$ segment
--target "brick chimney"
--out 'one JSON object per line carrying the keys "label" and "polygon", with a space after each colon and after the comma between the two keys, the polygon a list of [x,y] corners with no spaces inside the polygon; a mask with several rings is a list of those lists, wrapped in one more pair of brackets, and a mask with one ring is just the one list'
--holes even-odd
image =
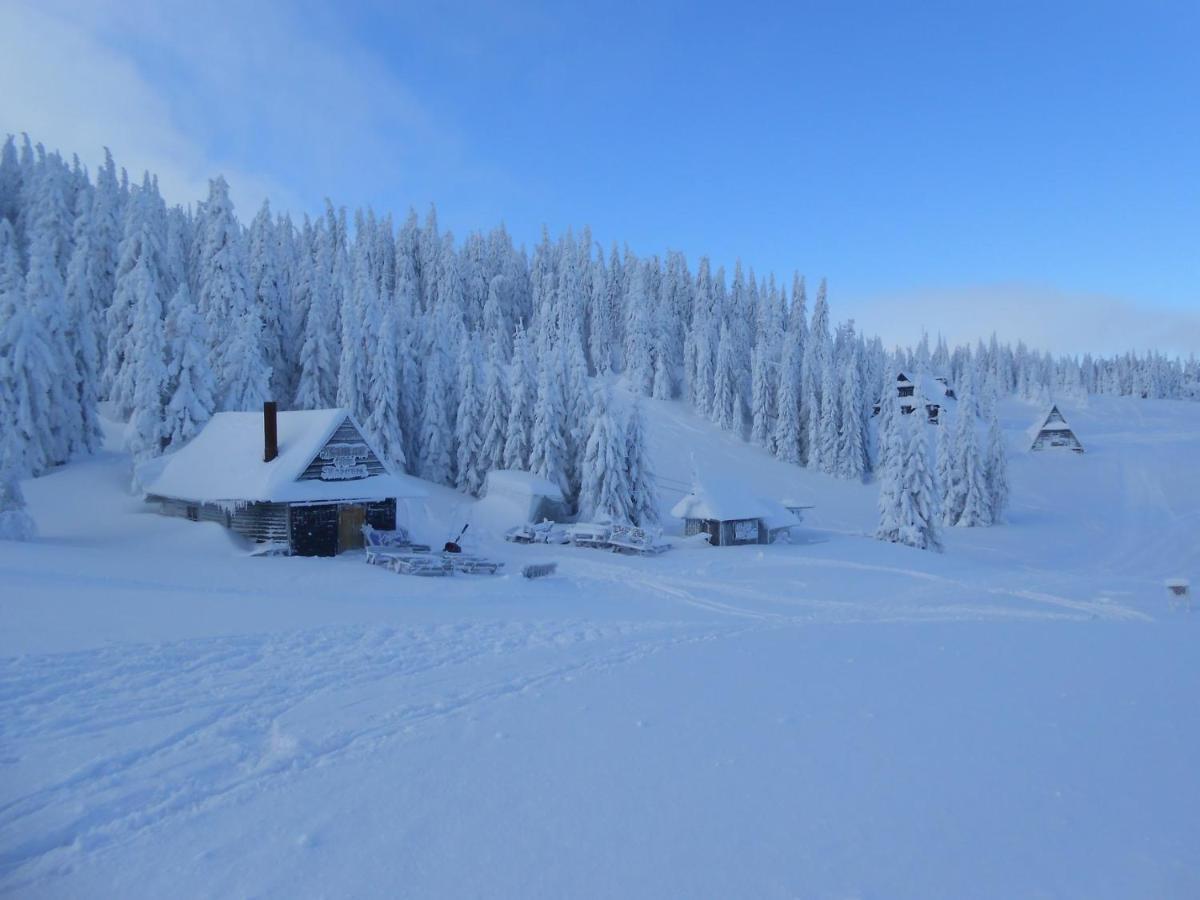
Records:
{"label": "brick chimney", "polygon": [[264,449],[264,462],[269,462],[275,459],[278,455],[277,414],[277,404],[273,401],[266,401],[263,405]]}

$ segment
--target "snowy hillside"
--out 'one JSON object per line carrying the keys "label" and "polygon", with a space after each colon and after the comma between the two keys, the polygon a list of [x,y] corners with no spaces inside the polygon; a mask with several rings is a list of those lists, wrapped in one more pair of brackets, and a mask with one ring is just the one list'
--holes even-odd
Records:
{"label": "snowy hillside", "polygon": [[[41,538],[0,548],[0,887],[15,896],[729,896],[897,897],[976,896],[1196,897],[1200,867],[1193,834],[1200,793],[1194,750],[1200,737],[1196,616],[1167,610],[1163,578],[1200,576],[1200,407],[1191,402],[1097,398],[1062,407],[1088,450],[1085,455],[1024,454],[1025,430],[1043,409],[1013,400],[1001,405],[1013,490],[1006,526],[945,530],[942,555],[874,541],[877,489],[791,466],[717,429],[676,402],[642,400],[664,515],[697,472],[735,473],[751,493],[814,505],[792,545],[713,548],[682,541],[661,558],[623,557],[588,549],[510,546],[477,523],[464,540],[517,569],[528,561],[558,561],[555,578],[406,578],[363,565],[352,553],[332,559],[250,558],[247,546],[217,525],[158,517],[128,493],[129,465],[110,422],[107,450],[23,483]],[[417,537],[441,543],[472,518],[473,497],[439,487],[408,515]]]}

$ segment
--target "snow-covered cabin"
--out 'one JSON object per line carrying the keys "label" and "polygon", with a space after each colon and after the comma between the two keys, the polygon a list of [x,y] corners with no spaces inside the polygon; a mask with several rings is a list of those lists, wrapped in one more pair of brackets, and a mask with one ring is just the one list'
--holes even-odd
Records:
{"label": "snow-covered cabin", "polygon": [[497,508],[498,513],[501,507],[510,515],[513,524],[530,522],[537,523],[547,520],[558,522],[566,521],[569,515],[569,509],[559,486],[548,480],[528,472],[517,470],[492,470],[486,475],[483,496],[480,505]]}
{"label": "snow-covered cabin", "polygon": [[390,472],[346,409],[276,412],[274,403],[267,403],[263,412],[224,412],[215,414],[199,433],[182,448],[138,470],[149,502],[157,504],[163,514],[199,521],[215,521],[255,541],[274,543],[296,555],[328,556],[363,546],[362,525],[391,530],[396,527],[398,501],[426,496],[418,480]]}
{"label": "snow-covered cabin", "polygon": [[1030,430],[1031,439],[1030,450],[1035,451],[1050,449],[1070,450],[1077,453],[1084,453],[1084,448],[1063,416],[1057,405],[1053,405],[1040,426],[1036,426]]}
{"label": "snow-covered cabin", "polygon": [[[901,371],[897,376],[895,384],[901,414],[912,414],[921,405],[924,409],[929,424],[939,424],[941,419],[941,410],[957,400],[955,392],[945,377],[924,375],[911,378]],[[879,414],[881,407],[881,401],[877,401],[873,407],[873,414]]]}
{"label": "snow-covered cabin", "polygon": [[704,484],[695,484],[690,492],[672,508],[672,515],[685,521],[685,535],[708,534],[710,545],[717,546],[770,543],[799,523],[799,518],[781,503],[749,495],[735,483],[721,481],[710,481]]}

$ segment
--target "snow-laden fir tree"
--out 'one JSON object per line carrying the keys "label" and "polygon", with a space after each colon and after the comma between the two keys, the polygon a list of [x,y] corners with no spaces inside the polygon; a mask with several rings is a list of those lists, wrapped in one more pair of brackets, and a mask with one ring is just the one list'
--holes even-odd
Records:
{"label": "snow-laden fir tree", "polygon": [[304,325],[304,339],[300,357],[300,369],[294,406],[299,409],[319,409],[333,406],[337,396],[337,380],[340,351],[338,340],[338,312],[333,293],[332,283],[335,249],[333,236],[324,222],[319,222],[314,229],[314,253],[301,264],[310,270],[301,276],[307,285],[308,307]]}
{"label": "snow-laden fir tree", "polygon": [[180,283],[169,303],[166,320],[167,348],[166,394],[167,398],[163,435],[170,447],[176,449],[192,438],[211,417],[215,407],[215,384],[209,357],[210,344],[205,321],[193,302],[186,279]]}
{"label": "snow-laden fir tree", "polygon": [[212,355],[219,396],[225,395],[228,383],[227,370],[236,363],[229,355],[229,348],[224,337],[230,325],[240,317],[250,304],[243,233],[235,215],[228,184],[222,176],[209,181],[209,194],[198,214],[197,292],[196,301],[206,323],[213,344]]}
{"label": "snow-laden fir tree", "polygon": [[741,427],[740,414],[740,401],[736,374],[732,332],[723,323],[720,329],[715,365],[713,399],[711,413],[714,422],[723,430],[740,432]]}
{"label": "snow-laden fir tree", "polygon": [[942,524],[952,526],[956,523],[965,502],[965,491],[961,481],[959,463],[961,458],[956,442],[957,429],[952,426],[950,416],[943,410],[941,423],[937,430],[935,462],[935,479],[939,497],[939,506]]}
{"label": "snow-laden fir tree", "polygon": [[404,471],[406,466],[406,442],[404,428],[407,417],[401,395],[402,389],[401,371],[403,358],[406,352],[407,335],[397,318],[399,311],[397,302],[384,303],[378,327],[378,340],[370,354],[367,411],[362,423],[369,439],[381,455],[386,465],[396,471]]}
{"label": "snow-laden fir tree", "polygon": [[48,425],[52,415],[52,388],[57,363],[45,327],[25,299],[24,284],[14,230],[7,219],[0,219],[0,397],[4,402],[4,428],[0,430],[9,448],[10,468],[18,475],[37,475],[46,471],[52,463]]}
{"label": "snow-laden fir tree", "polygon": [[423,392],[418,450],[419,454],[418,474],[424,479],[447,485],[453,484],[454,466],[453,445],[455,432],[450,410],[451,405],[456,406],[454,395],[458,381],[454,369],[453,347],[457,345],[451,328],[444,333],[439,329],[431,345],[431,350],[423,368]]}
{"label": "snow-laden fir tree", "polygon": [[36,526],[32,517],[28,511],[22,489],[15,473],[0,465],[0,540],[17,541],[21,542],[33,540],[36,536]]}
{"label": "snow-laden fir tree", "polygon": [[530,441],[529,470],[559,486],[565,498],[569,495],[567,426],[560,377],[562,362],[561,355],[555,354],[549,358],[540,360],[537,383],[537,395],[534,403]]}
{"label": "snow-laden fir tree", "polygon": [[288,338],[288,312],[285,306],[285,279],[283,262],[280,258],[280,247],[278,231],[270,211],[269,201],[265,201],[252,222],[249,232],[249,289],[262,321],[263,362],[271,369],[268,397],[287,402],[290,383],[289,368],[285,349]]}
{"label": "snow-laden fir tree", "polygon": [[778,409],[774,432],[775,453],[786,462],[800,465],[803,461],[803,427],[801,400],[802,345],[790,330],[785,339],[779,374]]}
{"label": "snow-laden fir tree", "polygon": [[509,413],[505,440],[503,468],[507,469],[530,470],[531,437],[536,393],[532,363],[525,330],[518,324],[513,342],[513,353],[508,372],[508,389]]}
{"label": "snow-laden fir tree", "polygon": [[959,492],[961,507],[956,507],[953,524],[963,527],[981,527],[991,523],[991,506],[986,479],[986,463],[979,446],[975,410],[975,395],[972,375],[969,370],[965,374],[960,385],[958,416],[955,425],[955,449],[958,459],[956,470],[960,486]]}
{"label": "snow-laden fir tree", "polygon": [[654,378],[652,327],[652,294],[650,269],[651,263],[646,261],[634,266],[629,272],[628,295],[626,299],[625,338],[625,373],[633,390],[644,397],[652,393]]}
{"label": "snow-laden fir tree", "polygon": [[[134,269],[126,278],[133,298],[132,342],[129,369],[132,390],[130,396],[130,417],[125,434],[125,442],[136,463],[162,454],[167,435],[165,429],[168,374],[167,370],[163,305],[161,297],[161,270],[151,254],[143,254]],[[148,245],[152,240],[148,234],[143,236],[143,244]]]}
{"label": "snow-laden fir tree", "polygon": [[840,413],[838,393],[838,381],[835,373],[833,360],[827,357],[822,374],[819,401],[819,415],[815,446],[810,445],[810,456],[815,449],[819,464],[819,470],[828,474],[836,474],[838,466],[838,437],[840,425]]}
{"label": "snow-laden fir tree", "polygon": [[482,457],[482,431],[483,413],[479,374],[480,365],[478,344],[474,339],[468,339],[462,343],[458,359],[458,406],[456,420],[456,485],[458,489],[476,496],[480,495],[488,469]]}
{"label": "snow-laden fir tree", "polygon": [[840,396],[840,423],[836,454],[836,473],[839,477],[851,480],[862,481],[868,470],[868,459],[866,439],[866,410],[862,388],[862,368],[857,348],[852,344],[848,346],[844,362]]}
{"label": "snow-laden fir tree", "polygon": [[1002,521],[1004,511],[1008,503],[1009,489],[1007,470],[1007,458],[1004,440],[994,408],[989,423],[987,441],[986,464],[986,482],[989,501],[990,525]]}
{"label": "snow-laden fir tree", "polygon": [[493,340],[484,364],[482,414],[482,421],[480,426],[481,442],[479,450],[481,467],[485,472],[504,468],[504,453],[509,417],[508,399],[505,384],[505,373],[502,360],[502,345],[497,335]]}
{"label": "snow-laden fir tree", "polygon": [[656,524],[659,518],[655,476],[650,462],[640,401],[635,397],[630,409],[625,427],[626,448],[625,457],[625,466],[628,476],[630,493],[629,518],[633,524],[644,527]]}
{"label": "snow-laden fir tree", "polygon": [[774,451],[774,419],[772,405],[771,383],[774,372],[769,357],[769,351],[764,345],[753,348],[751,355],[752,392],[751,407],[751,442],[772,452]]}
{"label": "snow-laden fir tree", "polygon": [[829,444],[822,441],[823,429],[827,432],[826,411],[822,396],[826,375],[832,363],[832,348],[829,330],[829,314],[825,279],[821,280],[805,347],[802,389],[802,405],[807,409],[807,465],[811,468],[827,472],[830,462],[823,451]]}
{"label": "snow-laden fir tree", "polygon": [[891,416],[885,436],[887,466],[880,474],[879,526],[875,535],[881,540],[905,544],[920,549],[941,550],[937,521],[936,498],[932,475],[929,469],[926,430],[920,416],[915,414]]}
{"label": "snow-laden fir tree", "polygon": [[73,430],[81,421],[78,405],[78,389],[73,354],[68,344],[68,325],[63,271],[67,262],[61,258],[68,247],[66,237],[59,231],[65,227],[62,221],[62,184],[52,171],[38,179],[33,208],[28,224],[29,248],[24,297],[43,329],[53,363],[48,379],[49,403],[39,424],[42,444],[52,464],[61,464],[67,460],[73,448],[79,444],[79,437]]}
{"label": "snow-laden fir tree", "polygon": [[626,462],[627,442],[621,421],[612,414],[611,398],[607,388],[596,389],[588,424],[588,432],[581,464],[582,482],[579,500],[579,514],[582,521],[630,522],[632,518],[630,510],[631,490]]}
{"label": "snow-laden fir tree", "polygon": [[79,191],[77,198],[77,214],[74,226],[74,248],[68,267],[64,298],[70,373],[74,394],[69,430],[72,440],[71,451],[93,452],[99,447],[101,438],[98,411],[100,380],[100,362],[99,337],[96,330],[99,313],[106,301],[101,294],[105,287],[97,270],[96,235],[92,225],[93,197],[86,191]]}

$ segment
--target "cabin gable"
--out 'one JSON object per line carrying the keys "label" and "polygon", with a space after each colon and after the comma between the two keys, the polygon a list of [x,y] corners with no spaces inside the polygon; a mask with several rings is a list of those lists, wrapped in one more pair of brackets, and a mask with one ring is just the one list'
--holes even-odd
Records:
{"label": "cabin gable", "polygon": [[347,417],[313,458],[297,480],[344,481],[358,480],[377,475],[387,474],[387,470],[362,435],[351,419]]}

